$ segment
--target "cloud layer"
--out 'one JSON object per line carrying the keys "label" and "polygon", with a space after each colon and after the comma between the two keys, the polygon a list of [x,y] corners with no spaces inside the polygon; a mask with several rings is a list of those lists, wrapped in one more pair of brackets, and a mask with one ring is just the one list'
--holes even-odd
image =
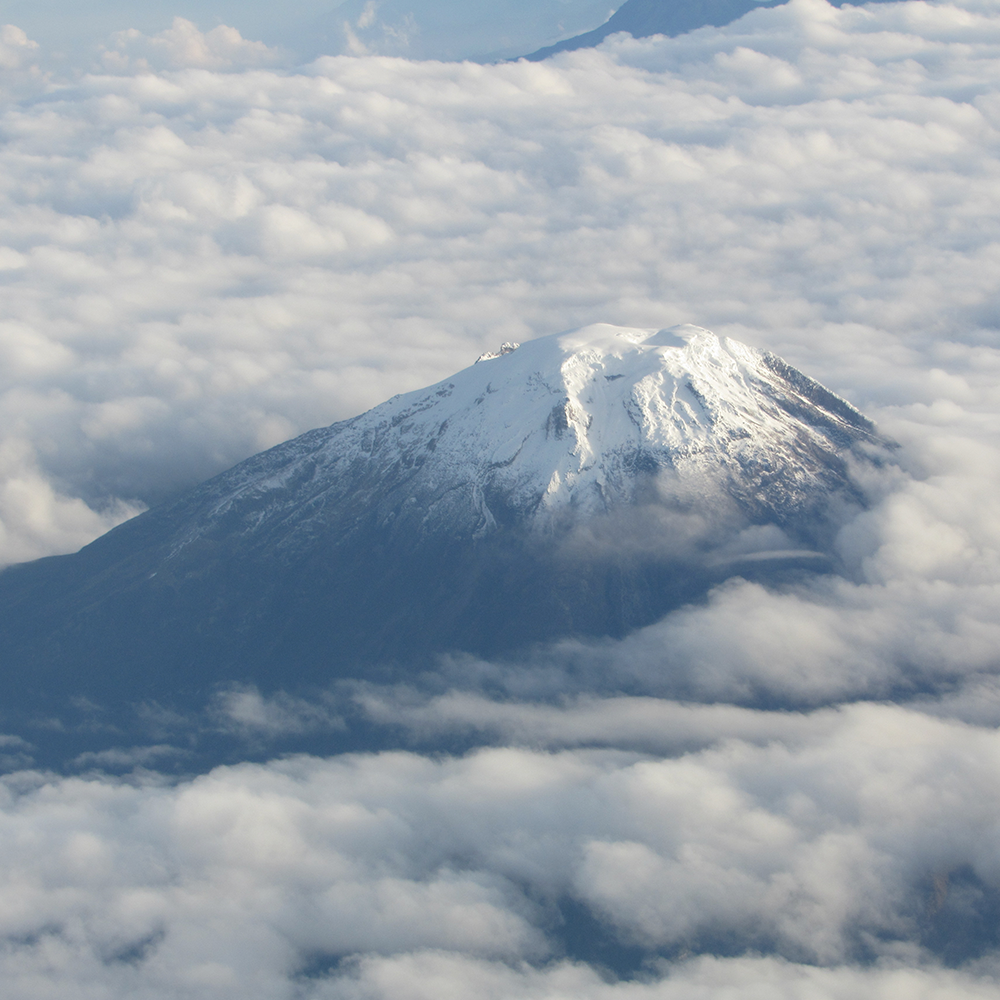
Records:
{"label": "cloud layer", "polygon": [[[677,756],[651,757],[618,750],[483,749],[459,758],[392,753],[233,766],[169,788],[153,777],[118,784],[100,777],[48,780],[24,772],[5,779],[0,817],[1,971],[11,997],[29,997],[40,981],[55,995],[171,997],[385,996],[395,998],[468,992],[480,978],[493,996],[559,996],[574,981],[586,996],[675,996],[716,983],[779,979],[797,996],[847,996],[851,983],[889,991],[908,979],[921,996],[980,996],[991,973],[1000,885],[995,784],[1000,748],[997,732],[894,707],[868,704],[801,718],[796,732],[778,718],[760,718],[758,740],[715,739],[712,720],[701,720],[706,747]],[[605,954],[620,973],[644,968],[653,982],[610,988],[575,960],[583,948]],[[774,960],[697,961],[695,955],[769,951]],[[682,961],[661,984],[657,956]],[[945,972],[935,960],[972,963],[964,973]],[[418,986],[402,970],[423,966]]]}

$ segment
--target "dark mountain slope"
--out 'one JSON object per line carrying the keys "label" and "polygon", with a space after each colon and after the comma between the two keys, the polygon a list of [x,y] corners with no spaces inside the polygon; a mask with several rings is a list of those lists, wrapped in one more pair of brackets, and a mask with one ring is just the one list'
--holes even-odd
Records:
{"label": "dark mountain slope", "polygon": [[[637,39],[660,34],[673,37],[707,26],[722,27],[735,21],[759,6],[777,6],[780,1],[770,0],[759,2],[752,0],[627,0],[611,18],[598,28],[535,51],[524,58],[533,61],[539,61],[559,52],[598,46],[606,37],[619,32],[626,32]],[[835,6],[843,6],[847,0],[829,0]],[[870,2],[889,2],[889,0],[870,0]]]}

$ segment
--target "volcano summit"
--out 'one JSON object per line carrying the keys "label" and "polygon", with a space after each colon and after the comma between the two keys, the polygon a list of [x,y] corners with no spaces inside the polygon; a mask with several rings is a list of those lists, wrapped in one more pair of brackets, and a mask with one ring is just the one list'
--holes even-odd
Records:
{"label": "volcano summit", "polygon": [[407,669],[451,649],[493,656],[566,635],[620,635],[704,594],[712,584],[736,573],[768,576],[835,569],[832,544],[839,525],[866,502],[852,470],[883,458],[887,444],[858,410],[775,356],[690,326],[657,331],[597,325],[506,348],[430,388],[395,397],[358,417],[318,429],[249,459],[173,501],[132,519],[76,553],[13,567],[0,574],[0,632],[6,700],[54,712],[67,700],[184,702],[228,681],[303,690],[378,670]]}

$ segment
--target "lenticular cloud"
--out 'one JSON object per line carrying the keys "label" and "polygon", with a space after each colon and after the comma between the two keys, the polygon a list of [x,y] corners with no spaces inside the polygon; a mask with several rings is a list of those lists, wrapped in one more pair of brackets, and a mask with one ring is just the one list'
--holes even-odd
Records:
{"label": "lenticular cloud", "polygon": [[243,689],[220,693],[213,718],[265,746],[273,734],[364,724],[410,747],[406,751],[242,764],[171,782],[149,769],[171,755],[183,762],[191,720],[157,720],[156,742],[78,758],[75,778],[30,771],[32,746],[4,738],[5,796],[0,805],[0,967],[10,996],[318,998],[579,997],[633,1000],[741,996],[979,998],[996,994],[1000,889],[996,804],[1000,590],[997,267],[1000,262],[1000,20],[990,5],[909,3],[835,9],[820,0],[798,0],[677,39],[623,39],[540,63],[479,64],[326,57],[304,67],[276,69],[281,56],[226,29],[201,34],[186,22],[153,39],[129,33],[109,42],[99,69],[59,78],[23,31],[0,31],[0,563],[72,550],[124,518],[264,447],[451,374],[489,348],[600,320],[646,328],[691,321],[775,352],[859,405],[899,444],[894,464],[866,484],[872,505],[844,526],[836,543],[843,574],[775,592],[742,580],[618,643],[560,643],[519,664],[455,660],[407,690],[360,689],[316,707]]}

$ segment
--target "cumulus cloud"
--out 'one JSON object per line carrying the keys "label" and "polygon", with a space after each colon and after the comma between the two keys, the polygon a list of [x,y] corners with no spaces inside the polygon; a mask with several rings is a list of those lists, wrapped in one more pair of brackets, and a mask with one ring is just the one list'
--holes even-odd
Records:
{"label": "cumulus cloud", "polygon": [[171,27],[151,37],[134,28],[114,32],[110,46],[102,47],[101,62],[111,71],[149,72],[154,69],[200,68],[214,70],[225,70],[278,63],[288,58],[281,50],[269,48],[262,42],[244,39],[236,28],[220,24],[203,34],[193,22],[181,17],[175,17]]}
{"label": "cumulus cloud", "polygon": [[80,498],[61,494],[40,469],[36,456],[24,453],[30,451],[29,443],[12,435],[0,445],[0,544],[6,555],[5,562],[25,561],[50,554],[52,549],[72,551],[144,509],[144,504],[111,498],[103,504],[90,506]]}
{"label": "cumulus cloud", "polygon": [[[185,994],[251,997],[296,995],[416,997],[444,988],[466,995],[481,980],[492,995],[556,995],[578,981],[588,996],[673,996],[734,982],[742,972],[807,996],[842,996],[853,983],[888,992],[909,982],[928,996],[980,996],[999,942],[988,918],[1000,894],[994,787],[1000,746],[997,730],[944,721],[900,707],[867,704],[830,712],[791,739],[752,743],[730,737],[673,757],[610,750],[481,749],[460,758],[391,753],[232,766],[171,786],[148,774],[117,782],[97,777],[52,780],[25,772],[5,778],[0,813],[0,880],[8,903],[0,913],[0,967],[12,997],[27,997],[42,985],[55,993],[163,997]],[[616,960],[647,971],[642,983],[611,987],[574,959],[602,941]],[[960,973],[944,971],[940,959],[977,963]],[[721,947],[732,961],[690,960]],[[774,959],[735,958],[765,948]],[[789,733],[773,718],[773,734]]]}
{"label": "cumulus cloud", "polygon": [[[10,24],[0,24],[0,101],[36,92],[45,79],[44,75],[38,64],[39,44],[29,38],[21,28]],[[5,257],[0,252],[0,269],[5,266]]]}
{"label": "cumulus cloud", "polygon": [[21,68],[28,60],[27,56],[39,48],[37,43],[29,39],[23,30],[13,25],[7,24],[0,27],[0,69],[9,70]]}
{"label": "cumulus cloud", "polygon": [[513,969],[509,966],[433,952],[394,958],[368,958],[358,964],[351,978],[318,996],[370,1000],[432,1000],[460,983],[493,1000],[554,1000],[568,996],[597,1000],[712,1000],[729,995],[756,1000],[767,1000],[775,995],[814,1000],[854,1000],[859,996],[888,1000],[903,996],[917,1000],[976,1000],[991,996],[996,984],[990,979],[943,969],[901,969],[816,968],[764,958],[702,959],[683,963],[666,978],[626,983],[610,982],[585,966],[562,963],[547,969]]}

